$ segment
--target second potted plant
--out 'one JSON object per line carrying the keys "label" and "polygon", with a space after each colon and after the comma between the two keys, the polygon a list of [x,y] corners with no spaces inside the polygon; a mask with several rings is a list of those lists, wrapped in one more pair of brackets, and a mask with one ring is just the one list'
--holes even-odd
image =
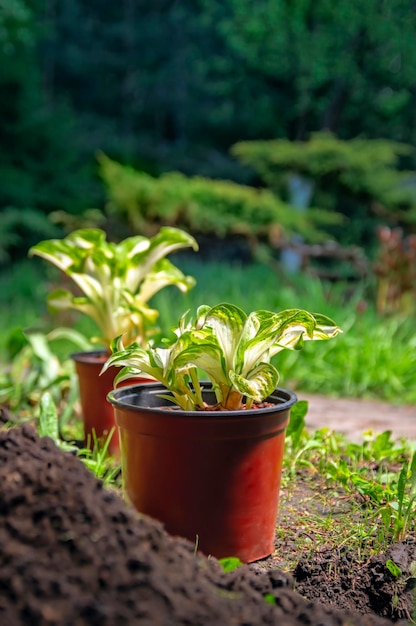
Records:
{"label": "second potted plant", "polygon": [[[170,533],[183,536],[195,542],[202,551],[218,558],[235,556],[245,563],[268,556],[273,551],[285,431],[296,396],[288,390],[277,388],[279,373],[270,359],[284,348],[301,349],[305,340],[329,339],[341,332],[334,322],[325,316],[295,309],[280,312],[256,311],[248,315],[234,305],[225,303],[212,307],[204,305],[199,308],[194,323],[182,317],[174,340],[161,347],[144,348],[134,343],[124,348],[121,337],[112,344],[113,353],[104,367],[123,366],[115,381],[125,381],[138,374],[150,376],[160,382],[114,389],[108,397],[113,406],[120,435],[123,478],[126,493],[137,510],[162,521]],[[200,383],[200,374],[209,381]]]}
{"label": "second potted plant", "polygon": [[114,414],[106,399],[107,393],[113,388],[114,370],[108,370],[104,376],[99,376],[102,367],[109,355],[111,341],[122,333],[127,343],[135,341],[145,348],[156,329],[158,311],[150,307],[148,303],[152,296],[166,286],[174,285],[185,293],[196,283],[192,277],[186,275],[166,258],[170,253],[183,248],[198,249],[197,242],[191,235],[177,228],[163,227],[154,237],[134,236],[117,243],[107,241],[105,232],[100,229],[82,229],[74,231],[63,239],[41,241],[30,249],[30,255],[37,255],[53,264],[72,280],[76,288],[73,293],[63,288],[55,289],[48,297],[49,308],[54,311],[71,309],[88,316],[94,321],[99,334],[91,340],[101,346],[92,352],[80,352],[73,355],[78,375],[81,405],[84,423],[85,443],[92,445],[93,433],[99,438],[104,438],[114,431],[109,447],[111,454],[119,455],[118,433],[114,426]]}

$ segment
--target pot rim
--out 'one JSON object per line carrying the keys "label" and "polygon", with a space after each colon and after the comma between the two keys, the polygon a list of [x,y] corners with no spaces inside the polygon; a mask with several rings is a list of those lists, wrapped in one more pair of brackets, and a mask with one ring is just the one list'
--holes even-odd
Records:
{"label": "pot rim", "polygon": [[96,362],[100,361],[105,362],[110,354],[110,352],[104,348],[95,350],[87,351],[83,351],[72,353],[70,356],[71,359],[77,362],[86,363],[90,363],[96,361]]}
{"label": "pot rim", "polygon": [[[142,395],[147,391],[147,397],[156,397],[161,393],[168,395],[172,395],[163,384],[156,382],[137,384],[113,389],[107,396],[107,400],[116,408],[167,415],[177,416],[179,415],[198,418],[205,417],[212,419],[220,419],[226,416],[258,416],[260,411],[263,414],[283,411],[291,408],[298,400],[297,395],[293,392],[283,388],[278,387],[264,400],[274,404],[271,406],[249,409],[216,411],[208,410],[186,411],[176,406],[173,402],[160,398],[161,406],[152,406],[147,402],[144,406],[140,403],[134,404],[122,399],[126,396]],[[202,392],[212,392],[212,384],[208,381],[201,381]]]}

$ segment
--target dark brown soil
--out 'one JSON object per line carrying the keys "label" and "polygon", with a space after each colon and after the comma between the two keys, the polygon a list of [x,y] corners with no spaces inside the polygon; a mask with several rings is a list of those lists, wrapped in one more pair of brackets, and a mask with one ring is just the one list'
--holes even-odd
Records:
{"label": "dark brown soil", "polygon": [[[410,610],[401,596],[393,601],[400,609],[393,614],[386,608],[392,601],[392,591],[402,593],[380,558],[367,564],[359,577],[350,575],[355,566],[346,553],[335,555],[318,554],[316,559],[301,560],[296,569],[297,589],[304,597],[292,590],[293,578],[272,567],[270,559],[266,568],[259,564],[239,568],[225,575],[217,561],[194,553],[194,546],[187,541],[167,536],[160,524],[139,516],[114,493],[104,489],[75,456],[60,451],[49,438],[40,439],[30,426],[0,431],[0,626],[82,626],[177,625],[287,625],[310,624],[326,626],[339,625],[383,625],[391,622],[375,615],[409,618]],[[394,561],[407,571],[416,557],[414,544],[395,547]]]}
{"label": "dark brown soil", "polygon": [[[415,597],[414,588],[416,583],[415,572],[411,572],[412,563],[416,564],[416,543],[397,543],[388,549],[385,555],[371,557],[365,565],[357,565],[355,555],[346,549],[341,551],[324,550],[310,558],[301,558],[294,571],[297,591],[312,600],[316,599],[328,606],[349,609],[353,607],[361,613],[374,612],[395,621],[402,619],[411,621]],[[385,565],[388,559],[394,562],[403,573],[396,579]],[[325,597],[321,596],[324,590]]]}

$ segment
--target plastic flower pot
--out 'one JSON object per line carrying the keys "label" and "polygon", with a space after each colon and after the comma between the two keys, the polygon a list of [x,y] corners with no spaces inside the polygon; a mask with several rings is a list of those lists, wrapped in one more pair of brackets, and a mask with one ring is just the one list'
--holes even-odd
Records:
{"label": "plastic flower pot", "polygon": [[[297,400],[296,395],[283,389],[278,389],[265,401],[273,405],[255,409],[234,411],[182,411],[167,400],[160,398],[160,393],[169,394],[160,383],[120,388],[110,392],[108,398],[114,409],[116,423],[119,430],[124,488],[129,499],[138,511],[161,521],[169,533],[185,537],[195,543],[202,552],[219,558],[236,556],[243,562],[253,562],[273,553],[285,435],[291,407]],[[214,395],[206,384],[203,398],[210,404],[215,404]]]}
{"label": "plastic flower pot", "polygon": [[[109,451],[113,456],[120,457],[120,451],[118,430],[115,423],[113,407],[107,402],[107,395],[114,388],[113,381],[117,373],[117,369],[112,367],[99,376],[103,366],[108,357],[108,352],[103,351],[83,352],[72,354],[71,357],[74,361],[78,378],[80,399],[84,428],[84,442],[86,446],[93,447],[94,441],[93,433],[102,441],[106,440],[113,428],[113,434],[109,443]],[[137,378],[135,382],[146,381],[150,380],[145,378]]]}

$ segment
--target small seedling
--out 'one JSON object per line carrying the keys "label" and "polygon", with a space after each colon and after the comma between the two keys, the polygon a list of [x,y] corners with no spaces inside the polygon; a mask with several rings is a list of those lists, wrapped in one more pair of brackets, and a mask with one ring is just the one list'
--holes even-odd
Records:
{"label": "small seedling", "polygon": [[224,557],[226,558],[219,559],[219,563],[220,563],[225,573],[226,572],[230,572],[235,570],[244,564],[241,561],[238,557]]}
{"label": "small seedling", "polygon": [[96,478],[102,481],[107,486],[112,485],[117,483],[117,479],[120,475],[120,466],[109,453],[109,447],[115,428],[114,426],[108,434],[104,441],[97,437],[95,431],[92,432],[92,443],[89,436],[86,447],[79,450],[78,455],[87,468],[93,473]]}
{"label": "small seedling", "polygon": [[58,447],[65,451],[75,451],[77,450],[76,446],[63,440],[60,436],[59,425],[59,419],[56,405],[50,393],[46,391],[42,396],[40,401],[39,424],[38,428],[40,436],[50,437]]}
{"label": "small seedling", "polygon": [[272,605],[276,605],[276,598],[270,593],[266,593],[263,597],[266,602]]}
{"label": "small seedling", "polygon": [[399,566],[390,559],[386,559],[386,566],[387,570],[391,573],[394,578],[398,578],[402,575],[402,571]]}

